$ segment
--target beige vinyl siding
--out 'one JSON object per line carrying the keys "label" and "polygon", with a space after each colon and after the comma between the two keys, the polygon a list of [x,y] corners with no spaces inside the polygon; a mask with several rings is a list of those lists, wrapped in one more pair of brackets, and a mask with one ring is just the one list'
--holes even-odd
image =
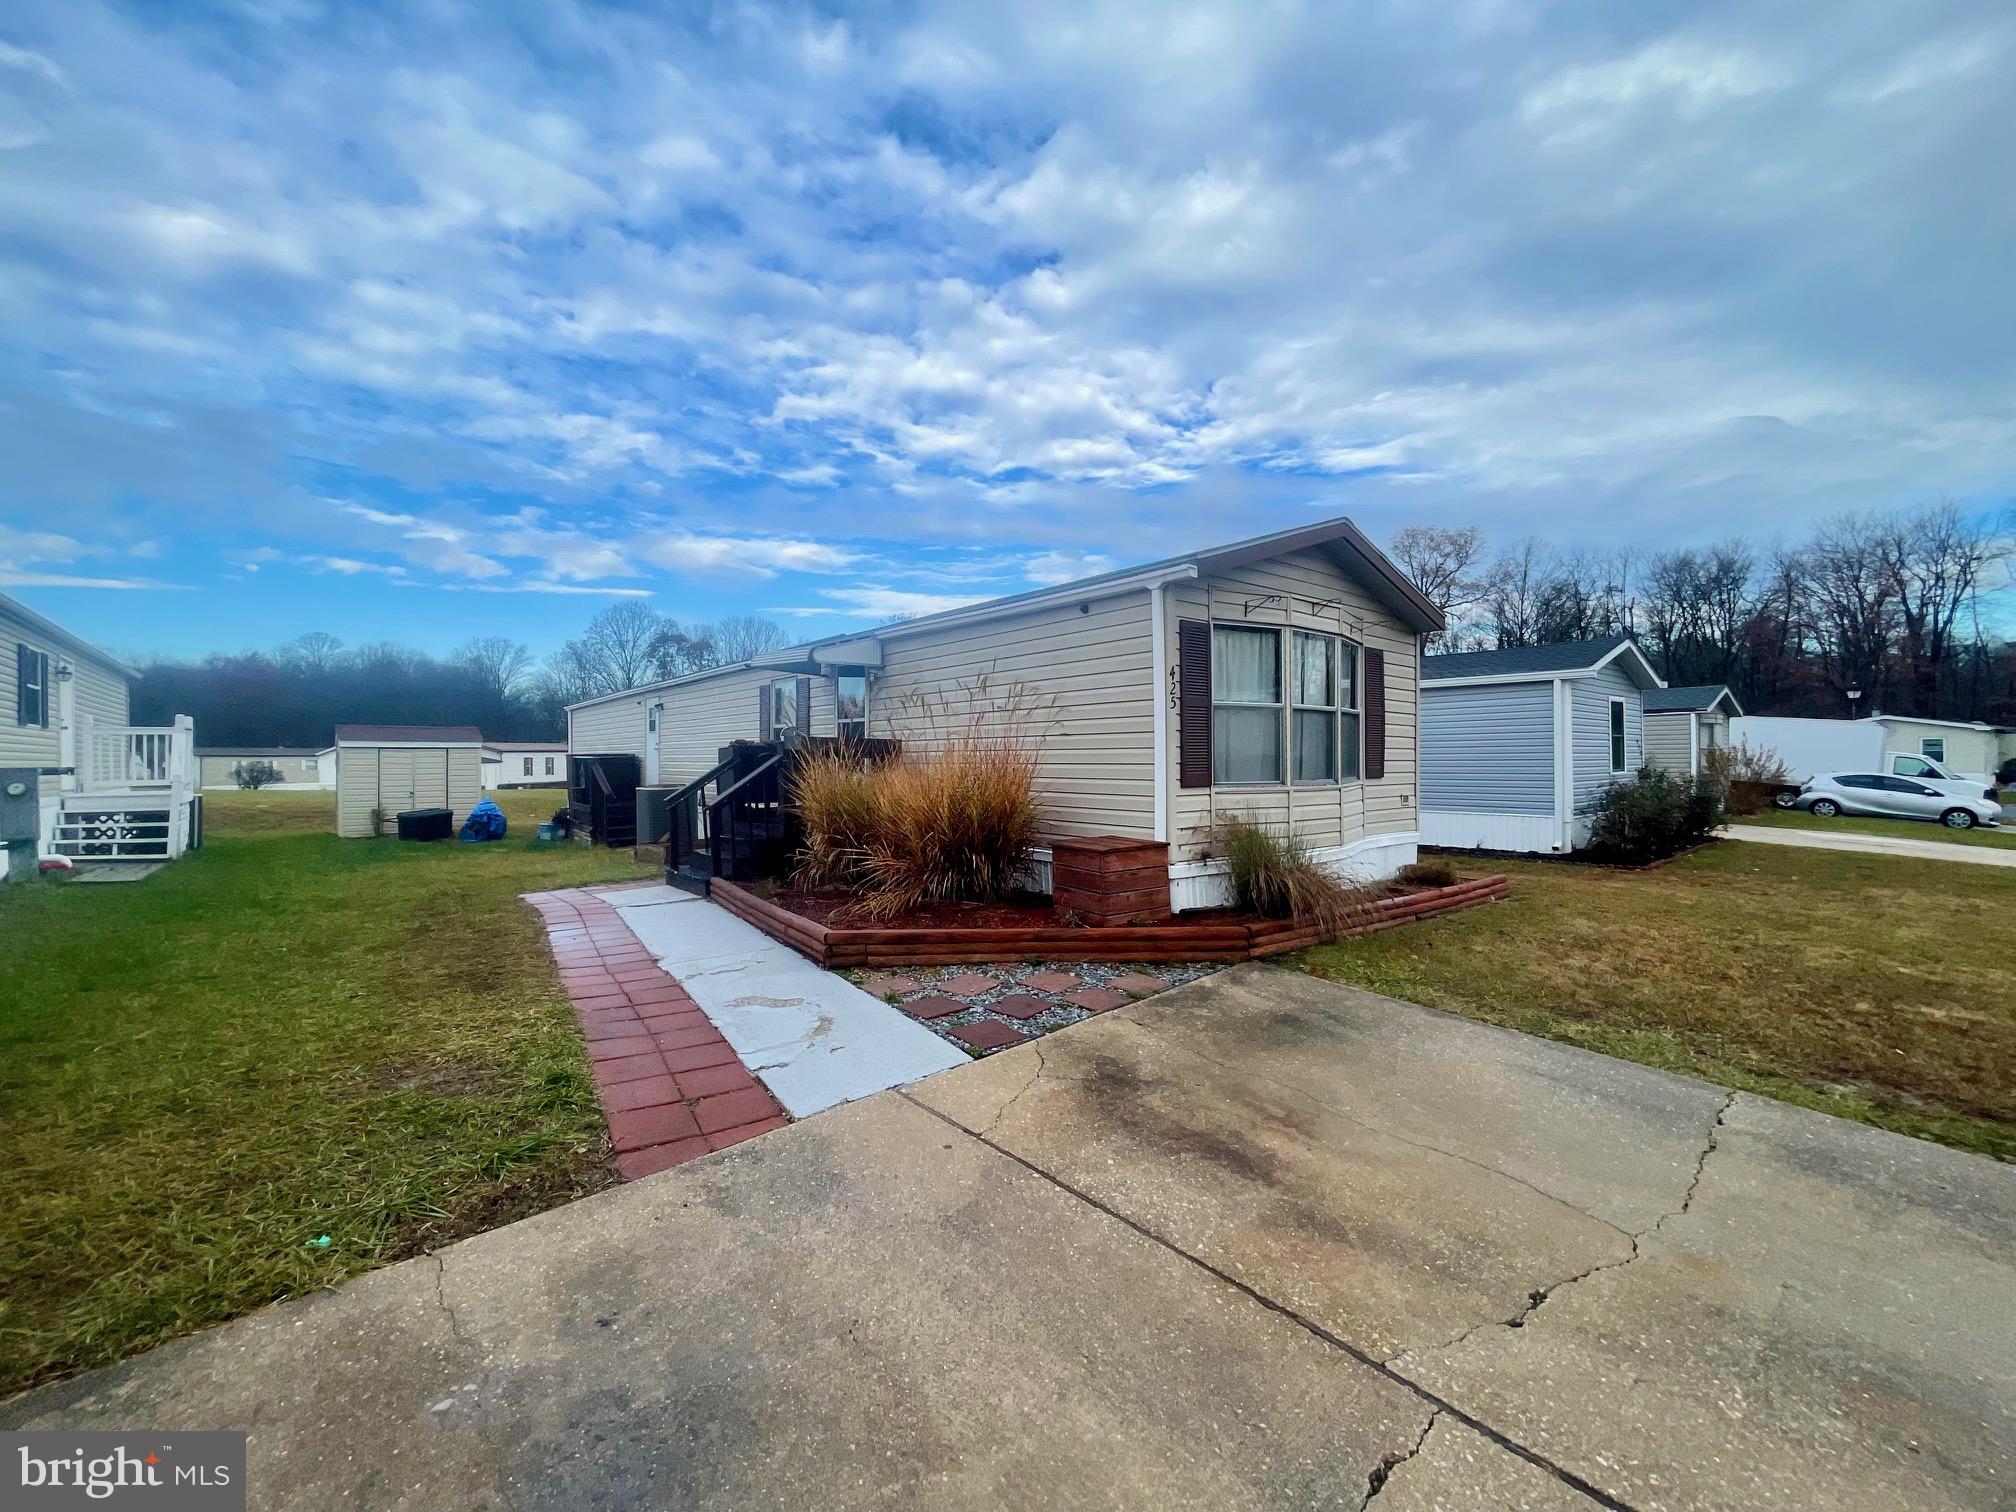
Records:
{"label": "beige vinyl siding", "polygon": [[643,759],[646,754],[648,720],[647,705],[668,696],[664,692],[648,694],[632,692],[590,705],[570,710],[567,749],[574,754],[631,754]]}
{"label": "beige vinyl siding", "polygon": [[934,736],[933,705],[942,700],[964,710],[975,680],[985,675],[994,699],[1016,688],[1037,710],[1029,724],[1038,751],[1037,790],[1046,836],[1109,834],[1152,839],[1154,832],[1153,712],[1154,674],[1148,592],[1143,591],[1090,600],[1084,614],[1075,603],[1018,616],[896,637],[885,642],[883,671],[870,688],[869,734],[925,748]]}
{"label": "beige vinyl siding", "polygon": [[1678,776],[1686,777],[1694,774],[1694,755],[1691,743],[1692,731],[1698,716],[1692,711],[1657,712],[1648,710],[1644,715],[1644,756],[1647,764]]}
{"label": "beige vinyl siding", "polygon": [[[743,669],[664,690],[659,696],[666,702],[659,729],[659,786],[677,786],[693,781],[718,764],[720,748],[736,740],[754,741],[764,737],[758,690],[775,681],[794,681],[797,675],[765,669]],[[830,736],[837,734],[835,684],[831,676],[813,676],[809,733]]]}
{"label": "beige vinyl siding", "polygon": [[[1318,551],[1290,554],[1196,582],[1174,584],[1169,590],[1167,641],[1174,663],[1178,621],[1191,618],[1235,625],[1295,628],[1339,635],[1385,653],[1387,704],[1387,762],[1385,779],[1314,786],[1182,788],[1179,781],[1180,711],[1170,711],[1168,784],[1173,807],[1172,858],[1199,859],[1214,817],[1234,812],[1291,829],[1314,849],[1346,845],[1371,836],[1417,833],[1419,639],[1358,583]],[[1311,611],[1310,602],[1337,604],[1335,610]],[[1279,594],[1285,601],[1260,603]]]}
{"label": "beige vinyl siding", "polygon": [[1999,764],[1998,739],[1994,732],[1955,728],[1934,724],[1902,720],[1883,725],[1885,752],[1922,755],[1921,742],[1927,738],[1944,741],[1944,764],[1956,774],[1994,774]]}
{"label": "beige vinyl siding", "polygon": [[[0,605],[0,767],[54,768],[64,763],[61,729],[62,697],[54,674],[57,667],[66,663],[73,668],[72,695],[74,711],[105,725],[125,725],[130,719],[130,681],[127,674],[95,655],[49,637]],[[23,643],[49,656],[48,727],[18,725],[17,647]],[[55,816],[65,781],[59,775],[39,776],[37,788],[45,835]]]}
{"label": "beige vinyl siding", "polygon": [[367,837],[373,834],[370,816],[372,809],[378,806],[379,752],[375,747],[342,748],[337,754],[338,768],[338,835],[347,838]]}

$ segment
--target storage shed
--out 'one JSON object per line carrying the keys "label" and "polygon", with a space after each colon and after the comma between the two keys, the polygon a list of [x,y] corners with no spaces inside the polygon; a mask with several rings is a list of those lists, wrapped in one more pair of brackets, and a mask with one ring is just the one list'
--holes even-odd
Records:
{"label": "storage shed", "polygon": [[1683,777],[1701,776],[1708,751],[1730,745],[1731,720],[1744,712],[1728,686],[1719,684],[1649,690],[1644,696],[1646,763]]}
{"label": "storage shed", "polygon": [[[482,797],[482,763],[486,752],[480,730],[473,726],[338,725],[335,730],[337,834],[350,838],[394,833],[397,813],[413,809],[447,808],[459,823]],[[373,810],[381,811],[382,823],[374,826]]]}
{"label": "storage shed", "polygon": [[1590,814],[1605,787],[1632,780],[1645,761],[1643,694],[1664,684],[1630,636],[1588,641],[1426,657],[1422,669],[1421,746],[1421,843],[1441,847],[1539,853],[1566,853],[1587,844]]}

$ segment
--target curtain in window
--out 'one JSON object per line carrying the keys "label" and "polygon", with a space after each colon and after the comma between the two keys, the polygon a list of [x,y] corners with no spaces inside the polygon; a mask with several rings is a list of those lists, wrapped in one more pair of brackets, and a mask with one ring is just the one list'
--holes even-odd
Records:
{"label": "curtain in window", "polygon": [[1218,627],[1213,638],[1213,699],[1219,703],[1277,704],[1282,700],[1278,634],[1274,631]]}
{"label": "curtain in window", "polygon": [[1340,728],[1341,780],[1352,781],[1359,779],[1361,775],[1360,755],[1362,743],[1359,713],[1346,711],[1339,716]]}
{"label": "curtain in window", "polygon": [[1270,784],[1282,781],[1283,759],[1281,636],[1272,630],[1216,627],[1213,637],[1213,710],[1212,731],[1214,782],[1225,784]]}
{"label": "curtain in window", "polygon": [[1271,784],[1281,782],[1281,720],[1279,708],[1248,708],[1219,706],[1213,713],[1214,781],[1223,784]]}
{"label": "curtain in window", "polygon": [[1337,733],[1337,717],[1333,712],[1297,709],[1293,715],[1293,754],[1294,780],[1299,783],[1326,783],[1334,780]]}
{"label": "curtain in window", "polygon": [[1328,637],[1297,633],[1294,638],[1295,649],[1294,702],[1298,705],[1324,707],[1334,707],[1334,667],[1336,643]]}

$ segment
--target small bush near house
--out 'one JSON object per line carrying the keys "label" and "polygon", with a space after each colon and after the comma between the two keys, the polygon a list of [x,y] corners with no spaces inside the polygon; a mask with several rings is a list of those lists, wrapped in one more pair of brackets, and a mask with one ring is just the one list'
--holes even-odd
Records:
{"label": "small bush near house", "polygon": [[234,773],[237,786],[242,790],[255,791],[283,782],[283,774],[277,765],[270,760],[256,759],[239,764]]}
{"label": "small bush near house", "polygon": [[1370,905],[1369,894],[1316,864],[1305,844],[1293,833],[1234,815],[1221,818],[1210,828],[1210,851],[1227,861],[1236,907],[1267,918],[1303,917],[1314,920],[1328,933],[1339,932]]}
{"label": "small bush near house", "polygon": [[907,740],[899,756],[872,765],[847,752],[826,752],[806,758],[790,779],[790,798],[806,829],[795,880],[807,886],[851,886],[861,893],[848,912],[869,919],[891,919],[927,903],[947,901],[995,902],[1009,897],[1022,884],[1039,831],[1039,812],[1034,796],[1038,703],[1021,684],[992,688],[985,677],[917,708],[913,721],[926,733],[926,740]]}
{"label": "small bush near house", "polygon": [[1589,852],[1596,859],[1621,865],[1645,865],[1701,844],[1711,838],[1724,817],[1721,795],[1710,779],[1689,781],[1655,768],[1641,768],[1634,782],[1613,784],[1601,796],[1593,816]]}
{"label": "small bush near house", "polygon": [[1704,776],[1723,795],[1723,803],[1728,813],[1738,815],[1757,814],[1772,806],[1774,789],[1790,780],[1788,770],[1776,752],[1767,748],[1755,748],[1740,742],[1736,745],[1711,748],[1703,757]]}
{"label": "small bush near house", "polygon": [[1403,885],[1413,887],[1443,887],[1455,885],[1460,880],[1454,866],[1448,860],[1434,859],[1415,862],[1401,868],[1396,874],[1395,880]]}

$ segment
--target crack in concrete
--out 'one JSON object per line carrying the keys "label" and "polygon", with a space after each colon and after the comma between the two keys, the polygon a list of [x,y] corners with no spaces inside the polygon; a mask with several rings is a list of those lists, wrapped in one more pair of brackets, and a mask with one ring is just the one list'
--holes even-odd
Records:
{"label": "crack in concrete", "polygon": [[452,1337],[459,1343],[470,1343],[470,1339],[463,1334],[457,1313],[445,1294],[445,1258],[440,1251],[435,1251],[432,1256],[436,1263],[435,1291],[437,1304],[447,1319]]}
{"label": "crack in concrete", "polygon": [[931,1117],[977,1141],[1036,1177],[1186,1262],[1360,1364],[1435,1410],[1432,1418],[1446,1415],[1611,1512],[1637,1512],[1632,1506],[1448,1401],[1310,1318],[1237,1277],[1181,1247],[1172,1240],[977,1131],[899,1088],[895,1094]]}
{"label": "crack in concrete", "polygon": [[1027,1083],[1001,1106],[983,1132],[989,1134],[1000,1127],[1014,1106],[1045,1077],[1049,1068],[1040,1039],[1031,1042],[1030,1047],[1035,1053],[1036,1065]]}
{"label": "crack in concrete", "polygon": [[1731,1090],[1725,1098],[1709,1126],[1693,1172],[1678,1207],[1660,1215],[1649,1227],[1636,1232],[1622,1231],[1632,1244],[1629,1256],[1599,1264],[1530,1292],[1524,1305],[1509,1318],[1483,1321],[1442,1343],[1406,1350],[1389,1357],[1385,1363],[1398,1367],[1414,1360],[1456,1348],[1477,1334],[1491,1328],[1518,1329],[1558,1291],[1602,1273],[1627,1267],[1642,1257],[1641,1241],[1660,1230],[1668,1221],[1686,1214],[1690,1210],[1709,1159],[1719,1147],[1719,1133],[1739,1093]]}
{"label": "crack in concrete", "polygon": [[1359,1512],[1363,1512],[1381,1493],[1396,1469],[1420,1455],[1444,1410],[1438,1406],[1431,1411],[1420,1433],[1412,1446],[1403,1453],[1385,1455],[1369,1475],[1367,1493],[1359,1505]]}

